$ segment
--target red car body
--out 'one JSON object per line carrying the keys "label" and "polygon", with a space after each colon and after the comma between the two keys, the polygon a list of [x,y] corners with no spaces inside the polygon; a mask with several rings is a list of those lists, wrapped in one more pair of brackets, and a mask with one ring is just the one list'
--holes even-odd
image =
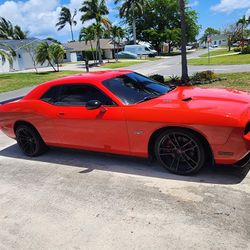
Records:
{"label": "red car body", "polygon": [[[129,71],[104,71],[106,72],[87,73],[66,77],[41,84],[20,100],[0,105],[0,128],[8,137],[15,138],[15,125],[19,122],[27,122],[35,127],[47,145],[60,147],[73,148],[142,157],[148,157],[150,153],[150,144],[158,132],[170,127],[184,128],[193,131],[207,142],[211,151],[214,162],[218,164],[235,164],[246,158],[250,149],[250,93],[231,89],[211,89],[191,87],[177,87],[168,93],[157,98],[133,105],[126,105],[115,95],[102,84],[104,80],[131,72]],[[87,84],[95,86],[112,99],[117,104],[113,106],[103,106],[94,110],[89,110],[81,106],[54,106],[39,99],[52,86],[68,84],[78,84]]]}

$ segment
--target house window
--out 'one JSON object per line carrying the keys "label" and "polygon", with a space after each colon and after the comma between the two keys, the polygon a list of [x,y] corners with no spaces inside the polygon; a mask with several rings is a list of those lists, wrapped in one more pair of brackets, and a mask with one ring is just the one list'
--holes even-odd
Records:
{"label": "house window", "polygon": [[219,45],[221,45],[221,39],[219,42]]}
{"label": "house window", "polygon": [[67,59],[67,55],[68,54],[64,53],[64,59]]}
{"label": "house window", "polygon": [[1,58],[2,60],[2,65],[4,65],[6,60],[5,57],[2,56]]}
{"label": "house window", "polygon": [[22,55],[18,54],[18,58],[21,58],[21,56]]}

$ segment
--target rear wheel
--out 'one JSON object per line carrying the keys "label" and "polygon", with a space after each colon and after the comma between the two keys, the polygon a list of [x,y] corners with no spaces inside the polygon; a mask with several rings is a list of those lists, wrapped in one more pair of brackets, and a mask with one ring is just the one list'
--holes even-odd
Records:
{"label": "rear wheel", "polygon": [[204,166],[205,162],[205,152],[204,147],[199,137],[192,133],[183,129],[170,129],[160,134],[156,141],[155,146],[155,154],[158,161],[162,164],[164,168],[176,174],[184,175],[193,174],[197,172]]}
{"label": "rear wheel", "polygon": [[33,157],[38,156],[45,152],[46,148],[46,146],[42,139],[36,130],[31,126],[24,124],[20,125],[19,125],[16,130],[16,136],[17,142],[19,146],[24,154],[30,157]]}

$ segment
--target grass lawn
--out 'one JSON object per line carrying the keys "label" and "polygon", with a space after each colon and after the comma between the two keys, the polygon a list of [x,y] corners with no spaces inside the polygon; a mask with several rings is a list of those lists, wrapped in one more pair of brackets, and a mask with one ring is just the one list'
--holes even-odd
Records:
{"label": "grass lawn", "polygon": [[[79,74],[79,71],[64,71],[60,72],[46,72],[37,74],[35,73],[18,73],[0,74],[0,93],[3,92],[19,89],[24,87],[28,87],[40,84],[49,80],[55,79],[61,77],[74,74]],[[210,84],[200,85],[200,87],[214,87],[221,88],[223,87],[232,88],[250,91],[250,72],[245,72],[243,73],[239,73],[219,74],[220,77],[225,77],[228,79],[223,81],[217,82]]]}
{"label": "grass lawn", "polygon": [[[210,51],[210,56],[215,56],[229,54],[235,53],[233,50],[229,52],[228,49],[224,48],[226,49],[211,50]],[[208,57],[208,53],[204,54],[203,54],[198,57]],[[208,50],[203,50],[206,51]]]}
{"label": "grass lawn", "polygon": [[[227,56],[215,57],[210,59],[210,64],[213,65],[226,65],[245,64],[250,64],[250,55],[248,54],[244,55],[238,54],[240,55],[231,55]],[[191,65],[208,65],[208,59],[206,58],[199,58],[195,59],[191,59],[187,62]]]}
{"label": "grass lawn", "polygon": [[114,69],[118,68],[127,67],[132,65],[139,64],[147,62],[146,60],[142,60],[140,61],[123,61],[117,62],[107,63],[101,66],[100,68]]}
{"label": "grass lawn", "polygon": [[211,84],[200,85],[200,87],[206,87],[225,88],[233,88],[237,89],[250,91],[250,72],[244,72],[242,73],[235,73],[219,74],[218,73],[219,77],[225,77],[228,79],[219,82],[215,82]]}
{"label": "grass lawn", "polygon": [[40,84],[44,82],[58,78],[69,75],[82,73],[78,71],[62,71],[60,72],[44,72],[36,74],[37,73],[14,73],[0,74],[0,93],[14,90],[19,89],[24,87],[28,87]]}

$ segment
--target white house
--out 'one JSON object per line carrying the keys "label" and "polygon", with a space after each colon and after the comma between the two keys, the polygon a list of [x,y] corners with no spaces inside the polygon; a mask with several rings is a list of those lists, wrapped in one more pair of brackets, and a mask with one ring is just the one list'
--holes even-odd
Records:
{"label": "white house", "polygon": [[212,45],[225,46],[229,45],[228,44],[228,39],[226,35],[224,34],[219,34],[217,35],[212,35],[211,37],[212,41]]}
{"label": "white house", "polygon": [[[65,51],[66,49],[66,54],[64,60],[66,62],[75,62],[80,61],[84,59],[84,54],[86,51],[90,52],[91,50],[91,43],[94,50],[96,49],[96,43],[98,43],[94,40],[90,41],[92,42],[88,41],[87,43],[83,41],[70,42],[65,44],[63,44]],[[102,51],[103,57],[107,59],[111,59],[114,58],[114,55],[116,51],[121,49],[122,47],[120,44],[116,43],[116,49],[114,48],[114,44],[112,40],[110,39],[100,39],[100,46]]]}
{"label": "white house", "polygon": [[[0,44],[2,44],[6,45],[10,47],[16,52],[16,56],[13,59],[13,65],[10,65],[9,62],[0,56],[0,72],[9,72],[30,69],[34,68],[32,57],[34,60],[35,56],[35,51],[36,47],[44,40],[42,40],[35,38],[30,38],[32,39],[18,40],[0,40]],[[36,64],[37,68],[49,66],[47,65],[49,64],[45,63],[43,65],[39,64]],[[6,48],[0,46],[0,49],[5,50],[6,50]]]}
{"label": "white house", "polygon": [[[219,34],[215,35],[211,35],[211,44],[209,45],[214,46],[227,46],[228,44],[228,39],[226,35],[224,34]],[[207,43],[204,42],[200,44],[201,47],[206,46],[207,46]]]}

